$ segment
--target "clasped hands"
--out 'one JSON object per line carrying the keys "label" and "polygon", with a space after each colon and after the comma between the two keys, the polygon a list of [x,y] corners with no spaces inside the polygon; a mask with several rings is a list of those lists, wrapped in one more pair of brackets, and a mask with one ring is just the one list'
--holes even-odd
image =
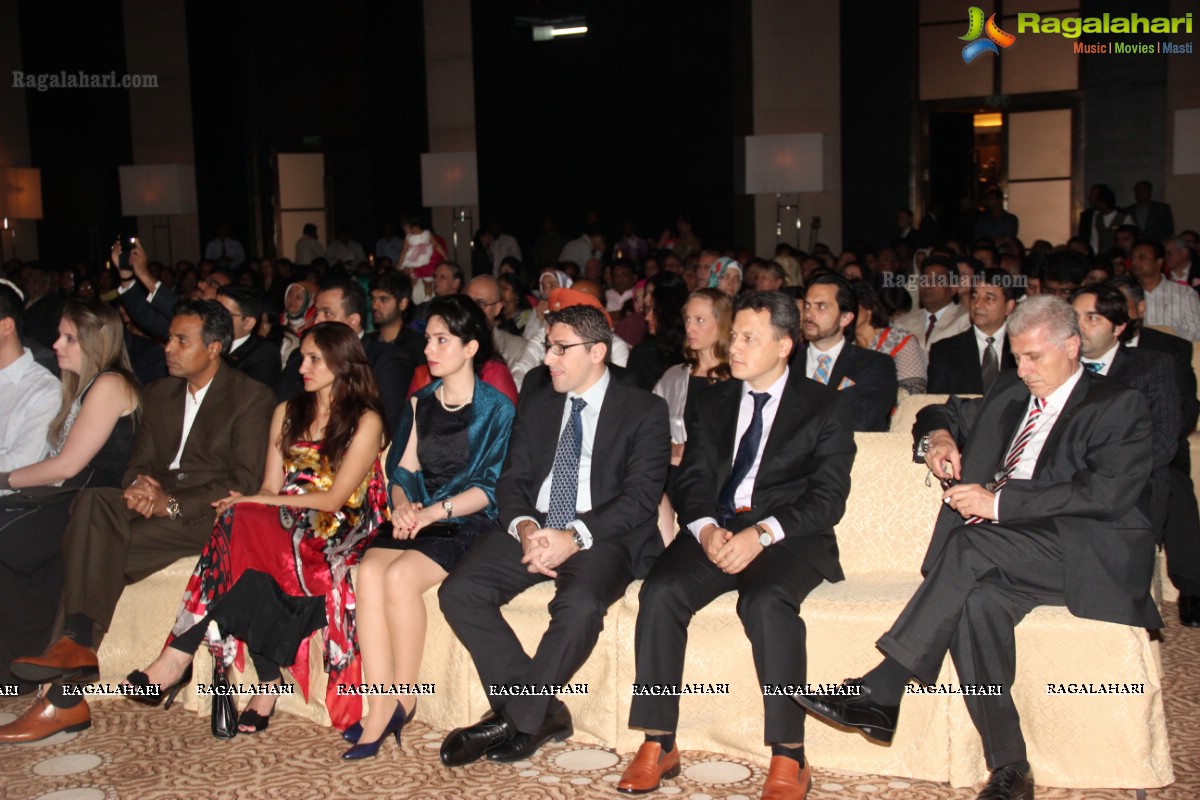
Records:
{"label": "clasped hands", "polygon": [[563,563],[579,551],[570,532],[566,530],[547,528],[539,528],[535,522],[525,520],[517,527],[523,551],[522,562],[530,573],[540,573],[555,580],[558,576],[556,570]]}
{"label": "clasped hands", "polygon": [[123,496],[128,508],[146,518],[167,516],[167,494],[159,482],[149,475],[140,475],[125,489]]}
{"label": "clasped hands", "polygon": [[[992,519],[995,512],[995,494],[978,484],[957,484],[944,491],[942,497],[943,501],[965,518],[975,516],[985,519]],[[953,437],[948,430],[936,430],[930,434],[929,448],[925,456],[925,463],[935,477],[941,480],[948,479],[961,480],[961,454]]]}
{"label": "clasped hands", "polygon": [[744,570],[763,550],[763,546],[758,540],[759,533],[753,525],[737,533],[710,523],[702,529],[699,535],[699,541],[705,553],[712,563],[727,574],[737,574]]}
{"label": "clasped hands", "polygon": [[420,530],[434,522],[445,519],[445,512],[439,506],[425,507],[420,503],[413,503],[394,497],[391,515],[393,527],[393,538],[400,539],[409,539],[414,537]]}

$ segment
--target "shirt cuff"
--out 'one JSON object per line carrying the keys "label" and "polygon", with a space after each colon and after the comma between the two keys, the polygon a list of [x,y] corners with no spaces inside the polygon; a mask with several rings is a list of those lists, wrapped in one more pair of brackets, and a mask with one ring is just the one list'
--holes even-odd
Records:
{"label": "shirt cuff", "polygon": [[766,527],[772,534],[774,538],[774,544],[782,541],[785,537],[782,527],[776,517],[772,516],[760,521],[760,524]]}
{"label": "shirt cuff", "polygon": [[155,295],[162,285],[161,281],[157,281],[154,287],[154,290],[147,294],[146,302],[148,303],[152,302]]}
{"label": "shirt cuff", "polygon": [[122,295],[128,291],[132,288],[136,279],[131,279],[128,285],[124,285],[123,282],[118,285],[118,295]]}
{"label": "shirt cuff", "polygon": [[581,520],[575,519],[568,525],[578,531],[584,543],[581,549],[586,550],[590,549],[593,545],[594,539],[587,525]]}
{"label": "shirt cuff", "polygon": [[709,517],[703,517],[687,525],[687,528],[698,541],[700,540],[700,533],[709,523],[720,527],[718,522],[715,518]]}
{"label": "shirt cuff", "polygon": [[533,522],[540,527],[540,523],[535,518],[528,516],[521,516],[514,519],[510,524],[508,528],[508,533],[519,541],[520,537],[518,530],[519,525],[524,521],[529,521]]}
{"label": "shirt cuff", "polygon": [[1000,492],[1003,490],[998,490],[995,494],[994,499],[992,519],[993,522],[999,522],[999,514]]}

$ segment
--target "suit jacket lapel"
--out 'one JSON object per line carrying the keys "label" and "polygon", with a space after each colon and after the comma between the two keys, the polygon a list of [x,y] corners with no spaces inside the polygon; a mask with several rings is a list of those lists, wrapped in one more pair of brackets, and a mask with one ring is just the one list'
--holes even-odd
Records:
{"label": "suit jacket lapel", "polygon": [[1033,474],[1034,479],[1038,476],[1046,461],[1047,455],[1053,452],[1071,417],[1085,398],[1092,383],[1096,378],[1084,368],[1079,381],[1070,394],[1064,407],[1055,421],[1054,425],[1041,449]]}
{"label": "suit jacket lapel", "polygon": [[1108,366],[1107,376],[1115,380],[1121,380],[1121,377],[1130,365],[1130,357],[1123,346],[1117,348],[1112,363]]}
{"label": "suit jacket lapel", "polygon": [[606,434],[610,431],[615,432],[620,429],[620,416],[619,400],[614,398],[614,393],[619,392],[610,374],[610,382],[605,394],[597,421],[596,431],[593,441],[591,461],[590,482],[592,497],[601,496],[597,482],[604,472],[596,466],[606,462],[613,445],[614,436]]}
{"label": "suit jacket lapel", "polygon": [[[197,412],[180,458],[180,466],[199,447],[204,444],[205,437],[204,433],[212,423],[227,413],[219,398],[226,393],[226,385],[228,381],[228,371],[234,368],[221,363],[205,394],[204,400]],[[172,457],[178,449],[178,441],[182,434],[183,421],[181,416],[177,429],[175,450],[172,451]]]}
{"label": "suit jacket lapel", "polygon": [[[798,414],[790,410],[799,401],[799,391],[797,381],[804,378],[793,373],[785,385],[784,391],[779,403],[769,436],[763,449],[760,466],[769,462],[779,448],[791,439],[807,416],[802,408]],[[837,363],[841,364],[846,356],[849,344],[840,356]],[[835,364],[834,377],[839,373]]]}
{"label": "suit jacket lapel", "polygon": [[987,474],[975,475],[969,478],[964,474],[964,481],[969,482],[976,480],[980,483],[985,484],[993,480],[996,472],[1000,469],[1018,429],[1025,416],[1029,395],[1025,390],[1009,400],[1000,413],[995,429],[996,435],[990,442],[989,452],[982,453],[976,462],[983,468],[988,470]]}
{"label": "suit jacket lapel", "polygon": [[717,438],[716,488],[718,492],[730,475],[737,444],[737,423],[744,382],[732,379],[722,384],[713,405],[714,417],[722,426],[721,433]]}
{"label": "suit jacket lapel", "polygon": [[[835,389],[839,388],[842,381],[847,375],[853,365],[857,355],[854,350],[855,345],[848,341],[843,346],[842,351],[833,366],[829,380],[829,385]],[[785,395],[788,393],[785,388]],[[789,387],[791,382],[789,378]]]}
{"label": "suit jacket lapel", "polygon": [[187,381],[176,379],[170,398],[166,403],[166,408],[162,415],[155,415],[155,419],[162,429],[162,437],[157,439],[163,443],[163,451],[157,455],[163,459],[162,469],[166,470],[179,450],[185,413],[187,388]]}

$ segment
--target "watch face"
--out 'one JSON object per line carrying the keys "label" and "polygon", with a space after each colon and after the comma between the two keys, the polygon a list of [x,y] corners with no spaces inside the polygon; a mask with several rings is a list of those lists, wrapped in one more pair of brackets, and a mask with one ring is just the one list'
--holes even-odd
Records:
{"label": "watch face", "polygon": [[764,532],[765,533],[760,533],[759,540],[760,544],[765,547],[773,543],[774,540],[772,535]]}

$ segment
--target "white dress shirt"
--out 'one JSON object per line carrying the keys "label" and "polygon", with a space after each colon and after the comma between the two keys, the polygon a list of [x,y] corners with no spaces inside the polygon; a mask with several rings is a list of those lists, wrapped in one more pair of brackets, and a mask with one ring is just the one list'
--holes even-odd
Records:
{"label": "white dress shirt", "polygon": [[[770,397],[764,405],[762,410],[763,428],[759,446],[752,466],[735,491],[735,508],[752,507],[754,485],[761,462],[763,452],[768,441],[790,373],[790,368],[785,368],[783,374],[766,390]],[[751,386],[743,381],[741,400],[738,413],[733,460],[736,460],[737,446],[750,425],[753,415],[755,402],[750,394]],[[777,518],[772,516],[760,521],[772,534],[776,543],[786,537]],[[714,517],[704,517],[688,524],[688,529],[699,541],[700,533],[708,524],[720,525]],[[715,487],[715,491],[720,492],[720,487]]]}
{"label": "white dress shirt", "polygon": [[[1006,321],[1000,327],[992,336],[994,340],[993,345],[997,358],[997,365],[999,366],[1002,359],[1003,348],[1006,335]],[[988,345],[987,340],[988,336],[976,326],[972,325],[977,343],[980,364],[982,368],[984,354]]]}
{"label": "white dress shirt", "polygon": [[246,258],[243,246],[236,240],[229,238],[216,238],[208,242],[205,251],[205,259],[213,261],[221,261],[224,249],[224,259],[228,261],[230,268],[237,268],[245,262]]}
{"label": "white dress shirt", "polygon": [[400,263],[400,255],[403,251],[404,239],[398,236],[394,235],[389,238],[381,238],[377,240],[375,247],[375,255],[377,259],[387,258],[392,261],[393,266],[398,267]]}
{"label": "white dress shirt", "polygon": [[1174,329],[1177,336],[1194,341],[1200,341],[1200,299],[1194,289],[1174,282],[1162,277],[1153,291],[1145,291],[1145,315],[1143,323],[1149,326],[1168,326]]}
{"label": "white dress shirt", "polygon": [[[1032,477],[1042,450],[1071,393],[1081,378],[1085,370],[1080,365],[1062,385],[1046,398],[1043,410],[1039,416],[1034,431],[1011,474],[1009,480],[1028,480]],[[993,521],[999,521],[999,506],[1002,489],[995,494],[993,510]],[[1020,424],[1022,429],[1033,405],[1034,398],[1031,395]],[[1017,430],[1005,451],[1005,458],[1020,431]]]}
{"label": "white dress shirt", "polygon": [[806,377],[815,380],[815,375],[818,365],[819,356],[825,355],[831,358],[828,369],[831,378],[837,360],[845,346],[846,342],[845,337],[839,337],[838,341],[826,351],[820,351],[810,342],[806,349]]}
{"label": "white dress shirt", "polygon": [[49,370],[36,362],[29,348],[25,348],[22,355],[0,371],[0,471],[6,472],[41,461],[49,454],[48,428],[61,406],[60,383]]}
{"label": "white dress shirt", "polygon": [[295,248],[295,257],[294,261],[296,265],[307,265],[319,258],[324,258],[325,254],[325,250],[321,243],[315,237],[304,235],[297,242]]}
{"label": "white dress shirt", "polygon": [[209,383],[199,390],[194,395],[189,388],[185,388],[185,404],[182,435],[179,449],[169,466],[169,470],[179,470],[181,458],[196,417],[208,391],[212,384],[211,378]]}
{"label": "white dress shirt", "polygon": [[354,240],[349,240],[344,244],[339,240],[334,240],[328,247],[326,251],[326,259],[331,265],[340,262],[352,266],[368,261],[361,244]]}
{"label": "white dress shirt", "polygon": [[233,339],[229,351],[229,355],[231,355],[238,350],[238,348],[250,338],[250,334],[236,339]]}
{"label": "white dress shirt", "polygon": [[[580,413],[582,431],[576,502],[577,514],[590,511],[592,507],[591,488],[590,484],[592,457],[599,415],[611,380],[608,369],[595,384],[582,394],[568,392],[563,401],[563,413],[560,421],[559,439],[570,418],[573,398],[580,397],[587,403]],[[549,511],[551,488],[554,474],[552,468],[539,489],[535,504],[539,513],[544,515]],[[593,540],[591,532],[581,520],[577,519],[568,524],[577,530],[584,541],[584,549],[590,548]],[[531,516],[516,517],[510,524],[509,533],[519,540],[518,525],[527,520],[542,524]]]}

